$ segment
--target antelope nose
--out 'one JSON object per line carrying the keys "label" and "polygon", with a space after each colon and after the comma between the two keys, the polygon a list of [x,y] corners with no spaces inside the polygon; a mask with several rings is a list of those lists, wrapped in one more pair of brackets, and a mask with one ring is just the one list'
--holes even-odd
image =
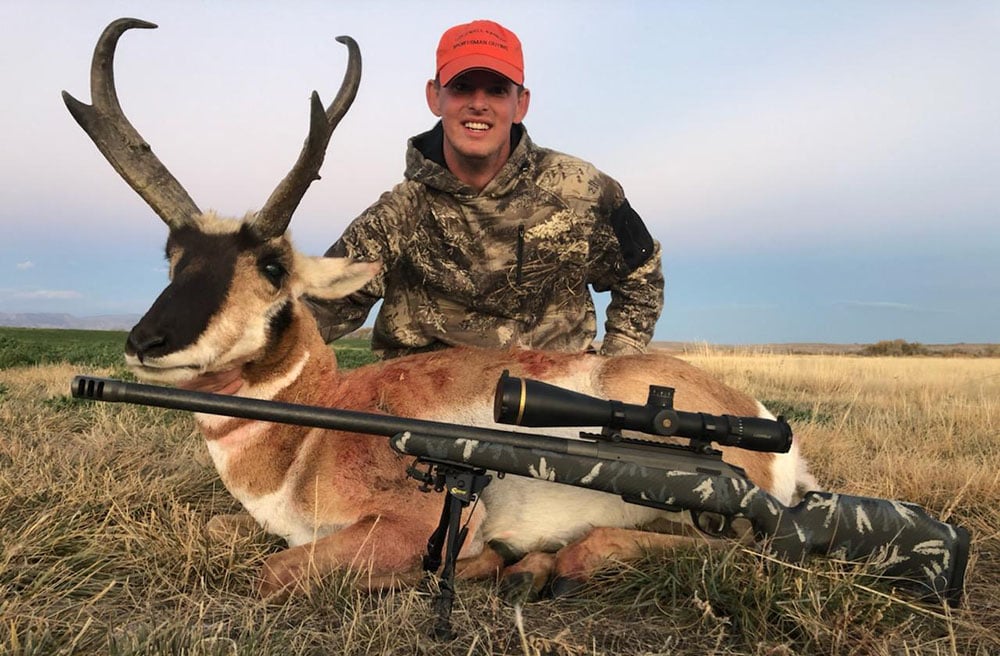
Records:
{"label": "antelope nose", "polygon": [[147,354],[153,349],[163,347],[166,343],[166,338],[161,335],[155,335],[147,336],[139,335],[133,330],[128,336],[126,346],[126,352],[135,355],[141,363]]}

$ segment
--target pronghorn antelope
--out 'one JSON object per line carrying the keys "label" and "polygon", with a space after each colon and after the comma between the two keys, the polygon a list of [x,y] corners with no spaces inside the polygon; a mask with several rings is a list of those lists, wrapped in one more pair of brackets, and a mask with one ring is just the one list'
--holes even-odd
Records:
{"label": "pronghorn antelope", "polygon": [[[126,361],[140,379],[155,383],[213,387],[217,392],[298,403],[371,411],[475,425],[492,425],[492,387],[503,369],[596,396],[643,404],[650,383],[674,387],[678,409],[720,414],[772,416],[756,401],[680,360],[660,353],[610,358],[586,354],[455,349],[401,358],[339,373],[333,352],[323,341],[304,298],[338,298],[362,286],[377,270],[378,264],[305,256],[296,251],[285,233],[296,206],[319,171],[331,133],[350,106],[359,85],[361,65],[357,45],[348,37],[338,38],[350,51],[347,71],[337,97],[325,111],[314,92],[310,133],[297,162],[260,211],[232,221],[201,211],[122,114],[113,81],[113,57],[118,40],[127,29],[156,27],[136,19],[121,19],[108,26],[97,43],[91,70],[92,106],[63,93],[68,109],[115,169],[167,224],[170,283],[127,337]],[[409,461],[391,450],[385,438],[196,413],[196,420],[223,482],[254,519],[268,531],[284,538],[290,547],[269,557],[263,569],[260,590],[265,595],[308,584],[311,576],[354,565],[368,567],[375,582],[416,571],[428,537],[441,513],[438,495],[421,494],[405,472]],[[579,580],[610,558],[630,558],[648,549],[665,550],[699,539],[682,530],[669,535],[640,529],[682,521],[682,516],[626,503],[614,495],[512,476],[492,482],[469,515],[469,537],[461,552],[460,573],[471,576],[530,574],[536,590],[550,574],[569,582]],[[724,457],[784,504],[815,484],[795,444],[787,454],[729,450]]]}

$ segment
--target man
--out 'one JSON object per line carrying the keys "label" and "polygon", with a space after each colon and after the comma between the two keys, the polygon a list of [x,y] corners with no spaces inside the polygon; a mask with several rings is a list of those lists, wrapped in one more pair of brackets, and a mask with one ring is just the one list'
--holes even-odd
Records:
{"label": "man", "polygon": [[372,349],[383,358],[459,345],[499,348],[515,347],[582,352],[591,349],[596,332],[595,310],[588,286],[611,293],[601,354],[642,353],[650,339],[664,299],[659,247],[628,203],[619,184],[584,161],[534,145],[521,123],[529,109],[530,93],[525,87],[521,43],[513,33],[493,21],[480,20],[448,29],[438,43],[436,77],[426,83],[426,101],[432,113],[440,119],[433,129],[408,140],[405,179],[351,223],[325,255],[382,261],[382,271],[361,290],[344,299],[311,303],[325,338],[330,342],[360,326],[377,300],[384,299],[373,329]]}

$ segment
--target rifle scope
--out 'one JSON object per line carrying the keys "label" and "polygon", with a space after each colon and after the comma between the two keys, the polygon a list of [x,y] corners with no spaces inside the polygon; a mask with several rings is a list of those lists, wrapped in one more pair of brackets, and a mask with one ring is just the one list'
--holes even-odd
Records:
{"label": "rifle scope", "polygon": [[494,402],[494,420],[499,423],[531,427],[570,427],[599,426],[606,429],[636,431],[654,435],[675,436],[764,452],[788,452],[792,442],[792,430],[782,416],[775,420],[763,418],[678,411],[673,409],[673,388],[650,385],[646,405],[630,404],[614,400],[604,400],[536,380],[513,377],[505,369],[498,382]]}

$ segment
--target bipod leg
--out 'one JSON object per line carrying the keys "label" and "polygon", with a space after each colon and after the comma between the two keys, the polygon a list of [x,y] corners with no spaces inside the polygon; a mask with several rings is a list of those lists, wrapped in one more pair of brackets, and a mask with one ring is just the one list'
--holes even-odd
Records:
{"label": "bipod leg", "polygon": [[451,627],[451,617],[455,596],[454,582],[457,559],[468,532],[467,527],[461,527],[462,512],[490,482],[491,478],[484,470],[440,464],[436,468],[436,488],[440,487],[446,494],[438,526],[428,541],[428,550],[423,562],[424,570],[429,573],[434,573],[442,563],[443,550],[443,568],[439,576],[439,591],[433,606],[437,617],[431,635],[437,640],[450,640],[455,637]]}
{"label": "bipod leg", "polygon": [[428,539],[426,552],[423,558],[422,565],[424,572],[428,575],[436,574],[441,567],[443,550],[451,521],[451,509],[454,504],[450,494],[446,493],[438,526]]}
{"label": "bipod leg", "polygon": [[455,570],[458,553],[467,535],[467,528],[460,528],[462,508],[468,503],[457,502],[453,500],[450,504],[443,568],[439,576],[439,589],[438,594],[434,601],[434,609],[436,616],[436,622],[431,634],[438,640],[450,640],[455,637],[451,627],[451,617],[455,595],[454,584]]}

